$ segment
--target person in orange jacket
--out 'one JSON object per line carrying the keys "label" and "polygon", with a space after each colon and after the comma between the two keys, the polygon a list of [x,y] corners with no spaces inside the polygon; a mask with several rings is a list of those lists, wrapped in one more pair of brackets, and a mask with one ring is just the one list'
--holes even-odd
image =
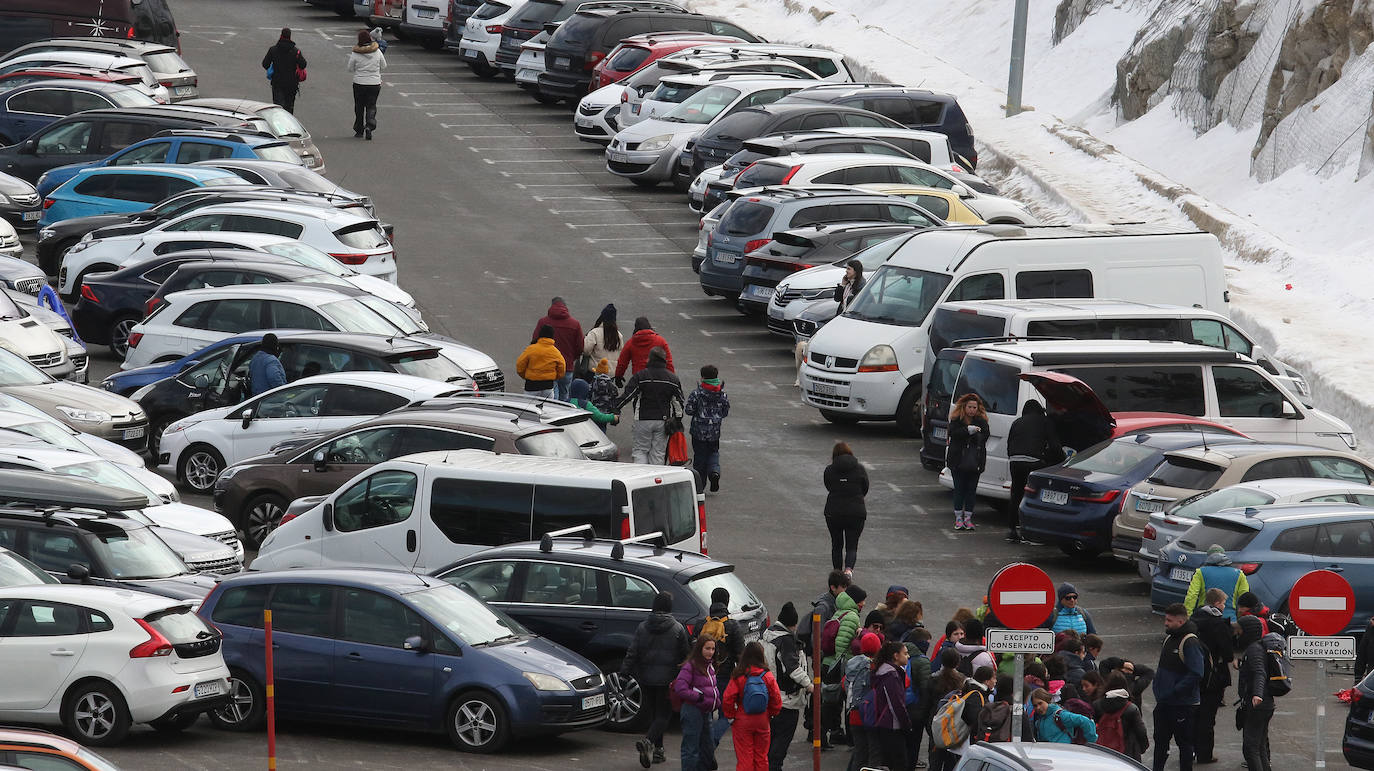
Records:
{"label": "person in orange jacket", "polygon": [[[745,646],[723,698],[722,708],[725,715],[731,721],[737,771],[769,771],[767,754],[770,742],[770,720],[782,710],[782,697],[774,675],[767,667],[762,643],[755,641]],[[767,691],[766,705],[761,703],[761,688]]]}

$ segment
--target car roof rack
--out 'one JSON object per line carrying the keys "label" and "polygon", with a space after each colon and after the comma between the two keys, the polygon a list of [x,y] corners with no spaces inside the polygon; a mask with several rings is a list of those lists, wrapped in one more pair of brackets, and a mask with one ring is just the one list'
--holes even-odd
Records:
{"label": "car roof rack", "polygon": [[102,512],[113,513],[146,508],[149,504],[148,497],[128,491],[118,490],[84,480],[46,472],[12,469],[0,469],[0,504],[30,504],[41,509],[46,518],[59,511],[69,508],[91,509]]}
{"label": "car roof rack", "polygon": [[589,545],[596,539],[594,527],[589,523],[579,525],[548,532],[541,536],[539,546],[540,552],[547,553],[552,552],[554,538],[569,537],[577,533],[586,533],[583,537],[584,544]]}
{"label": "car roof rack", "polygon": [[690,12],[684,6],[665,0],[586,0],[577,4],[576,11],[603,9],[646,10],[664,10]]}

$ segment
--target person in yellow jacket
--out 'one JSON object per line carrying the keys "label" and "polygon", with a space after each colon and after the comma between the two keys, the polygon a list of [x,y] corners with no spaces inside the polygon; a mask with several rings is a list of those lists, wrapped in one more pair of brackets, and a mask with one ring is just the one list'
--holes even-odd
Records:
{"label": "person in yellow jacket", "polygon": [[546,324],[539,328],[536,339],[522,351],[516,362],[516,370],[518,375],[525,380],[524,390],[528,394],[550,398],[554,396],[556,383],[566,373],[566,365],[564,357],[555,344],[554,331],[551,326]]}
{"label": "person in yellow jacket", "polygon": [[1204,565],[1193,573],[1184,603],[1189,615],[1203,604],[1206,591],[1211,588],[1219,588],[1227,594],[1226,602],[1221,612],[1228,621],[1234,622],[1238,619],[1234,600],[1249,591],[1248,581],[1244,572],[1232,566],[1230,558],[1222,546],[1214,544],[1209,547]]}

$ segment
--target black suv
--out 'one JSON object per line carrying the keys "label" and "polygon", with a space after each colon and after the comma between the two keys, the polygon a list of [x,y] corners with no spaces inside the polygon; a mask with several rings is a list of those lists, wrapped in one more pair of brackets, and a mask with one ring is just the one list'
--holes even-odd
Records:
{"label": "black suv", "polygon": [[484,0],[449,0],[443,47],[447,50],[459,50],[466,23],[473,13],[484,4]]}
{"label": "black suv", "polygon": [[551,25],[555,29],[576,12],[596,8],[641,9],[686,12],[685,8],[675,3],[664,0],[527,0],[502,26],[501,40],[495,58],[495,67],[509,76],[514,74],[523,43],[529,40]]}
{"label": "black suv", "polygon": [[782,101],[793,103],[807,102],[836,104],[857,107],[886,116],[909,128],[939,132],[949,137],[951,150],[969,163],[968,171],[973,171],[977,162],[973,131],[957,101],[952,95],[892,84],[862,84],[844,83],[820,85],[791,94]]}
{"label": "black suv", "polygon": [[699,32],[737,37],[747,42],[763,42],[758,38],[724,19],[681,11],[614,8],[596,8],[579,11],[568,18],[555,32],[545,49],[545,72],[539,75],[539,91],[544,97],[571,99],[575,102],[587,92],[593,68],[625,38],[652,32],[667,31]]}
{"label": "black suv", "polygon": [[193,572],[170,547],[149,528],[119,512],[147,507],[147,497],[83,480],[41,472],[0,469],[0,546],[24,557],[65,583],[78,583],[137,590],[176,599],[201,600],[217,583],[214,576]]}
{"label": "black suv", "polygon": [[745,141],[767,135],[814,130],[840,126],[864,128],[906,128],[892,119],[866,110],[838,105],[824,105],[811,102],[793,103],[780,100],[769,105],[742,109],[716,121],[688,144],[689,155],[686,151],[680,158],[677,173],[690,181],[707,168],[724,162],[742,149]]}
{"label": "black suv", "polygon": [[636,679],[619,674],[621,662],[639,624],[649,616],[655,595],[662,590],[673,594],[673,613],[693,637],[706,618],[713,589],[724,586],[730,593],[729,616],[738,622],[747,640],[759,640],[769,621],[763,604],[734,572],[734,566],[696,553],[656,547],[641,542],[572,537],[575,532],[592,532],[589,525],[546,535],[541,541],[511,544],[484,550],[433,573],[519,621],[535,633],[560,644],[596,663],[607,675],[610,710],[607,721],[612,728],[630,730],[642,724],[640,687]]}

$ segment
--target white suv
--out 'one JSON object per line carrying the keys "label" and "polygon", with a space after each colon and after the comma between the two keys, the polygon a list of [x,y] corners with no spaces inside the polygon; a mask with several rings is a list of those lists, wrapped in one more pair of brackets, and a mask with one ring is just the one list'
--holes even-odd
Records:
{"label": "white suv", "polygon": [[492,78],[501,73],[496,64],[496,54],[501,42],[503,23],[515,13],[521,3],[510,3],[488,0],[466,21],[459,48],[459,57],[481,78]]}
{"label": "white suv", "polygon": [[201,714],[227,701],[229,672],[221,656],[221,635],[198,618],[187,603],[141,592],[105,587],[65,585],[30,585],[0,589],[0,640],[5,652],[0,661],[0,721],[62,725],[75,738],[85,745],[106,746],[122,742],[132,723],[151,723],[156,727],[177,730],[187,727]]}

